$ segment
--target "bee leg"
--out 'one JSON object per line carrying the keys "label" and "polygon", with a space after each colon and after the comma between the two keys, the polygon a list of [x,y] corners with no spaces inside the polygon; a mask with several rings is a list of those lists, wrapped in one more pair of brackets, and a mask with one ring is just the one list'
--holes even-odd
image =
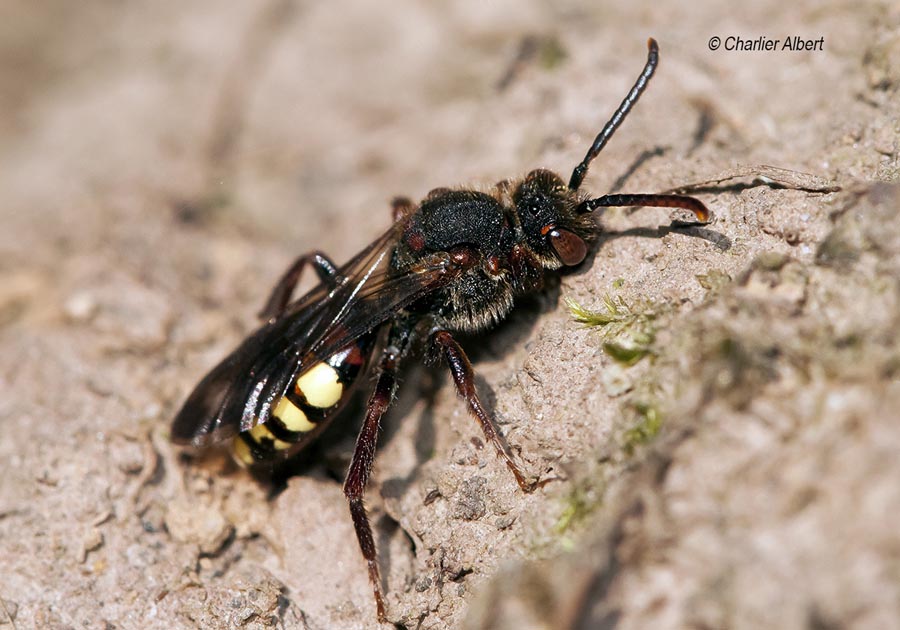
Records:
{"label": "bee leg", "polygon": [[284,274],[273,289],[265,305],[259,314],[260,319],[267,321],[281,315],[289,302],[292,294],[301,276],[303,269],[308,265],[312,265],[322,282],[334,286],[337,276],[337,267],[325,254],[319,251],[314,251],[299,257]]}
{"label": "bee leg", "polygon": [[368,566],[369,579],[373,589],[379,622],[386,622],[385,607],[381,587],[381,580],[372,532],[363,501],[365,488],[372,468],[380,420],[392,401],[396,388],[396,380],[398,352],[389,345],[382,357],[379,374],[374,390],[368,402],[365,420],[358,436],[348,473],[343,488],[344,493],[348,500],[351,515],[362,554]]}
{"label": "bee leg", "polygon": [[490,415],[481,402],[475,387],[474,374],[471,364],[462,348],[448,331],[437,331],[432,336],[432,342],[442,349],[446,357],[459,396],[466,400],[470,412],[478,422],[488,442],[492,444],[498,454],[513,474],[518,484],[523,491],[531,493],[540,483],[527,478],[513,459],[506,445],[500,436]]}
{"label": "bee leg", "polygon": [[392,217],[395,222],[407,217],[415,211],[415,204],[410,198],[403,196],[398,196],[391,200]]}

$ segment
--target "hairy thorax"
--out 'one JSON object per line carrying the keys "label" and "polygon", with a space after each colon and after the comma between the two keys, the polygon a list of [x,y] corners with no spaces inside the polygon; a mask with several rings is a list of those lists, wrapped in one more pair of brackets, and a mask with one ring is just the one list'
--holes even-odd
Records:
{"label": "hairy thorax", "polygon": [[437,324],[451,330],[475,331],[487,328],[501,320],[510,312],[516,295],[539,286],[543,276],[543,270],[519,264],[515,257],[525,250],[519,228],[515,221],[504,187],[500,185],[489,194],[483,192],[442,189],[431,192],[408,219],[407,227],[394,255],[393,266],[396,271],[402,271],[424,257],[439,252],[448,252],[458,248],[469,248],[478,258],[478,263],[450,285],[429,296],[426,302],[413,305],[412,310],[428,311],[435,319]]}

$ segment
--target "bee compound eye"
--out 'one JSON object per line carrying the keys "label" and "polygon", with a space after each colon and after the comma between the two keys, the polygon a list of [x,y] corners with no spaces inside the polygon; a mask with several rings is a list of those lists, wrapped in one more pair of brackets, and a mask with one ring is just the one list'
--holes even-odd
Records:
{"label": "bee compound eye", "polygon": [[550,243],[556,253],[564,264],[568,266],[576,265],[583,261],[587,253],[587,244],[581,237],[567,230],[555,228],[549,231],[549,237]]}

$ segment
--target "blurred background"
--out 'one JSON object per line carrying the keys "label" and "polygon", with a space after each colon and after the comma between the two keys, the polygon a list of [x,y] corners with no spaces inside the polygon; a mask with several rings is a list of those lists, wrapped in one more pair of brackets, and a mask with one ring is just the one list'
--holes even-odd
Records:
{"label": "blurred background", "polygon": [[[186,462],[167,442],[167,423],[200,375],[250,330],[272,283],[296,255],[316,247],[343,262],[388,226],[393,195],[421,198],[434,186],[484,186],[543,166],[567,175],[641,72],[650,35],[660,41],[661,65],[640,103],[593,166],[584,187],[591,192],[654,192],[721,178],[698,190],[717,218],[698,238],[636,227],[668,225],[670,212],[614,210],[593,263],[564,279],[561,293],[598,310],[610,294],[647,307],[654,326],[646,361],[623,367],[604,352],[604,333],[578,326],[560,301],[546,300],[480,343],[478,369],[507,436],[530,469],[566,478],[527,498],[474,439],[479,435],[445,381],[421,401],[417,374],[386,431],[370,496],[393,620],[409,628],[588,628],[899,627],[900,561],[893,519],[898,512],[897,255],[900,11],[893,2],[712,3],[495,1],[393,2],[270,0],[256,3],[6,0],[0,22],[0,603],[0,622],[20,628],[376,628],[369,589],[334,470],[345,464],[353,437],[338,446],[337,464],[294,479],[277,495],[219,459]],[[823,51],[710,51],[710,37],[824,38]],[[775,182],[761,164],[795,171]]]}

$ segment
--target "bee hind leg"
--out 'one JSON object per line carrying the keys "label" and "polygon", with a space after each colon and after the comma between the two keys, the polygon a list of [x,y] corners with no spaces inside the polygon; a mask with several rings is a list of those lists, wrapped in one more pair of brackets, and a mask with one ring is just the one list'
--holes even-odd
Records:
{"label": "bee hind leg", "polygon": [[259,314],[260,319],[267,321],[277,317],[283,313],[301,276],[304,269],[307,265],[312,265],[319,277],[320,281],[330,286],[336,285],[338,277],[337,266],[321,251],[316,250],[298,257],[283,275],[273,289],[265,305]]}
{"label": "bee hind leg", "polygon": [[392,217],[395,222],[404,219],[410,215],[415,211],[416,207],[415,203],[410,198],[403,196],[398,196],[392,199],[391,204]]}

